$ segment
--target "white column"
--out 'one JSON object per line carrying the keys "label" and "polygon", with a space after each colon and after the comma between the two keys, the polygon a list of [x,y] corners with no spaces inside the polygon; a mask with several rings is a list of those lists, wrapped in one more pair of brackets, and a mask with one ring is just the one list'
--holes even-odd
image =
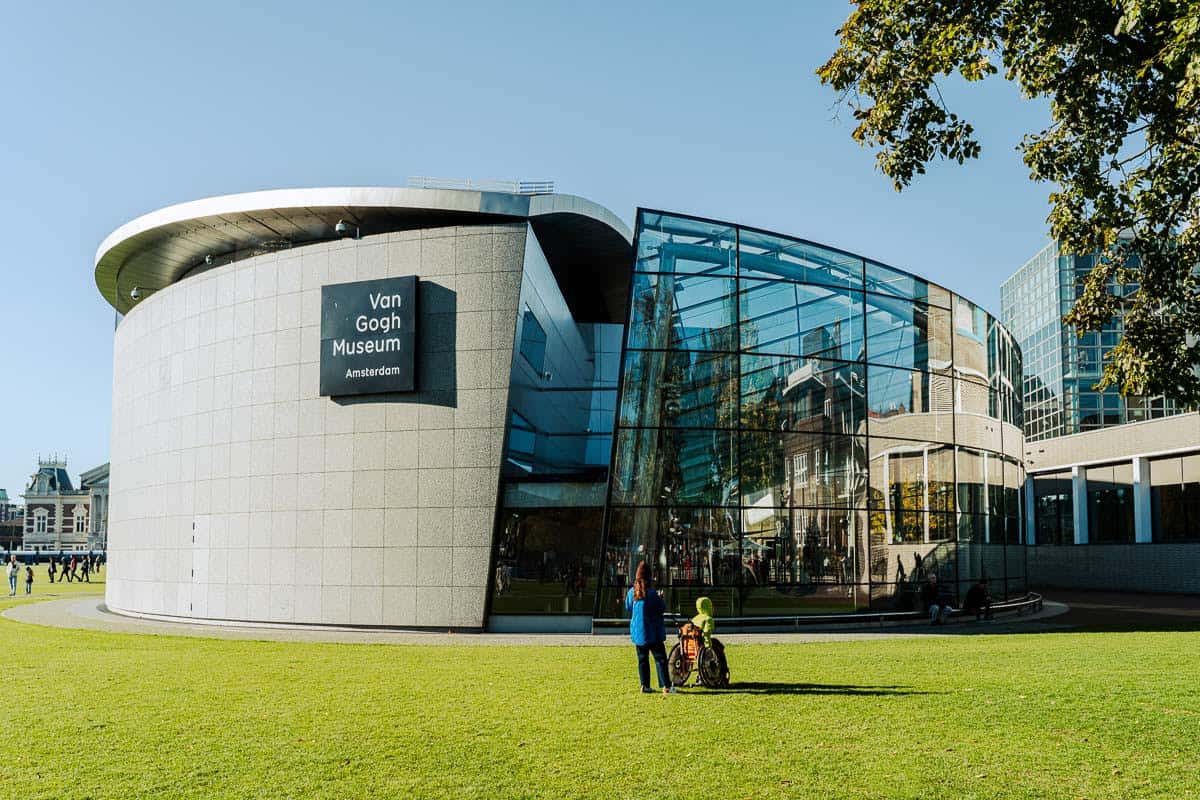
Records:
{"label": "white column", "polygon": [[1027,475],[1025,483],[1024,512],[1024,525],[1025,537],[1024,542],[1027,546],[1036,544],[1036,529],[1034,517],[1034,511],[1035,507],[1034,498],[1034,481],[1033,477]]}
{"label": "white column", "polygon": [[1074,544],[1088,544],[1088,514],[1087,491],[1086,468],[1076,465],[1072,469],[1072,488],[1073,510]]}
{"label": "white column", "polygon": [[983,497],[984,543],[990,543],[990,526],[991,522],[990,509],[989,486],[989,456],[986,452],[982,454],[983,480]]}
{"label": "white column", "polygon": [[1151,543],[1152,537],[1151,481],[1149,460],[1144,457],[1134,457],[1132,461],[1133,469],[1133,486],[1135,539],[1135,543]]}

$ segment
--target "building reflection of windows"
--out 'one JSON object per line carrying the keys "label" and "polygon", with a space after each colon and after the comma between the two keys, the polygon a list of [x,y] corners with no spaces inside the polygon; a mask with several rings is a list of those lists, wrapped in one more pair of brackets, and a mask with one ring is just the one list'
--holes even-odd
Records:
{"label": "building reflection of windows", "polygon": [[739,307],[740,348],[745,351],[846,360],[860,358],[862,346],[862,293],[852,290],[821,286],[811,286],[774,281],[744,280],[740,280]]}
{"label": "building reflection of windows", "polygon": [[[1001,445],[1020,422],[1020,351],[984,311],[942,289],[888,267],[849,256],[785,237],[644,212],[639,220],[638,264],[634,282],[604,558],[613,565],[600,609],[616,603],[637,560],[647,560],[667,583],[669,604],[677,611],[700,590],[739,615],[911,606],[919,580],[932,570],[950,582],[969,581],[986,568],[1007,592],[1006,576],[1023,583],[1023,567],[1006,559],[1004,542],[1019,532],[1019,488],[1007,480]],[[955,481],[958,454],[975,462],[976,482]],[[706,569],[696,550],[719,552],[722,568]],[[886,480],[876,475],[879,449],[889,450]],[[958,311],[967,315],[960,336],[954,321]]]}

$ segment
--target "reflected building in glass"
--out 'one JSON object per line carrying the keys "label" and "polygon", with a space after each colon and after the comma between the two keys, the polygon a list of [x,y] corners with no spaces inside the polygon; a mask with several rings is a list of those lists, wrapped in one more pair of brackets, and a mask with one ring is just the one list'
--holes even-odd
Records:
{"label": "reflected building in glass", "polygon": [[924,576],[932,571],[961,594],[967,583],[987,575],[997,596],[1024,594],[1026,587],[1022,523],[1021,356],[1010,334],[982,309],[941,287],[885,265],[816,244],[731,224],[643,210],[638,215],[627,327],[625,331],[596,617],[620,617],[625,590],[639,561],[650,564],[672,610],[687,612],[698,595],[712,596],[720,616],[764,617],[913,608]]}

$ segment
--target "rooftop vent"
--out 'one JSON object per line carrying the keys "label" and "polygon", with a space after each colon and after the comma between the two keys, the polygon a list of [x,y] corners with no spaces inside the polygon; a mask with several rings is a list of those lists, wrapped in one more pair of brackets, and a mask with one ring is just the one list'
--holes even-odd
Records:
{"label": "rooftop vent", "polygon": [[443,189],[507,193],[525,195],[551,194],[555,192],[554,181],[526,181],[480,180],[423,176],[410,176],[407,180],[407,188],[428,189]]}

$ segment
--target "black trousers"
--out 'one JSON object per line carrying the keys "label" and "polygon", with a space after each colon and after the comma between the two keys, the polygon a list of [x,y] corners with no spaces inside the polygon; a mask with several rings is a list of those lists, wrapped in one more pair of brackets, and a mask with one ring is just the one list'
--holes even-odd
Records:
{"label": "black trousers", "polygon": [[643,645],[636,645],[639,678],[641,685],[644,689],[650,687],[649,656],[653,654],[656,664],[658,681],[660,688],[666,688],[671,685],[667,665],[667,656],[664,643],[660,642]]}

